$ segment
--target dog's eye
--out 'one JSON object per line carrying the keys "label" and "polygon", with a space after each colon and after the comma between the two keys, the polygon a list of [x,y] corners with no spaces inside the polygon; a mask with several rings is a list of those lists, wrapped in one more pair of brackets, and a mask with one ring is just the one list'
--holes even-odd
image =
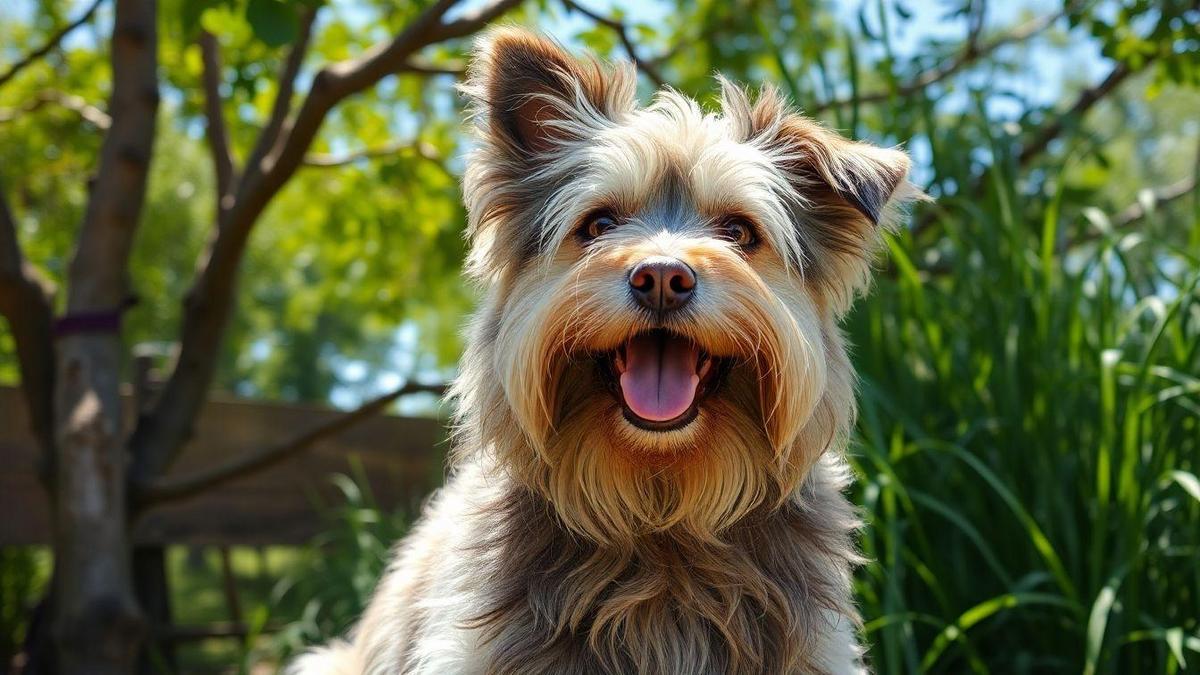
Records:
{"label": "dog's eye", "polygon": [[738,217],[733,217],[724,221],[718,229],[719,236],[732,242],[742,248],[748,248],[754,246],[758,240],[752,224],[744,218]]}
{"label": "dog's eye", "polygon": [[593,240],[616,227],[618,223],[615,217],[610,212],[599,212],[591,214],[587,217],[579,231],[580,238],[587,242]]}

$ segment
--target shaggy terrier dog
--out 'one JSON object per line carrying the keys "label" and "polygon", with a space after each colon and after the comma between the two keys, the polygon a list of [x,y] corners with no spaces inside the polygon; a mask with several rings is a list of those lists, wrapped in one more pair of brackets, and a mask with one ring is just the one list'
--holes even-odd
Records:
{"label": "shaggy terrier dog", "polygon": [[867,283],[879,233],[918,192],[905,180],[910,161],[902,152],[851,141],[790,110],[771,87],[754,96],[721,79],[720,111],[708,112],[675,90],[660,91],[648,107],[638,107],[633,68],[577,60],[551,41],[511,28],[491,32],[478,48],[466,87],[478,134],[463,181],[472,247],[467,272],[487,288],[453,392],[458,402],[452,474],[403,543],[351,638],[300,658],[290,672],[308,674],[729,674],[850,673],[864,670],[851,589],[856,513],[842,493],[849,478],[843,455],[855,414],[854,375],[837,322]]}

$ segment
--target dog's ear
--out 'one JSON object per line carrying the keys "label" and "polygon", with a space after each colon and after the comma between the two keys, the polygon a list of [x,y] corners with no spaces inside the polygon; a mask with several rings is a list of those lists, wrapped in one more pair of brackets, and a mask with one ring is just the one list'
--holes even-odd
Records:
{"label": "dog's ear", "polygon": [[786,160],[789,170],[799,178],[801,186],[810,188],[810,199],[821,194],[822,189],[827,189],[831,196],[842,200],[875,225],[879,225],[885,216],[885,208],[902,186],[907,187],[906,179],[910,166],[910,158],[902,151],[850,140],[799,115],[789,115],[782,119],[780,137],[790,157]]}
{"label": "dog's ear", "polygon": [[911,161],[904,152],[850,140],[793,111],[773,87],[765,86],[753,104],[742,89],[722,78],[722,104],[727,117],[734,121],[742,140],[753,142],[766,149],[778,165],[788,174],[804,201],[819,209],[851,208],[872,225],[880,225],[886,219],[888,203],[895,201],[908,201],[921,196],[921,192],[906,182]]}
{"label": "dog's ear", "polygon": [[805,269],[826,286],[838,314],[847,310],[856,294],[870,283],[870,259],[878,248],[881,231],[894,226],[907,203],[928,198],[906,179],[911,163],[905,152],[851,140],[792,110],[773,87],[765,87],[753,103],[743,89],[722,80],[722,101],[724,114],[735,137],[762,150],[781,173],[794,192],[790,205]]}
{"label": "dog's ear", "polygon": [[551,40],[517,28],[507,27],[490,31],[478,43],[464,91],[471,97],[475,115],[481,116],[488,138],[519,156],[530,158],[553,150],[564,142],[586,139],[598,128],[611,124],[616,117],[633,107],[636,81],[627,67],[608,69],[594,61],[581,62]]}

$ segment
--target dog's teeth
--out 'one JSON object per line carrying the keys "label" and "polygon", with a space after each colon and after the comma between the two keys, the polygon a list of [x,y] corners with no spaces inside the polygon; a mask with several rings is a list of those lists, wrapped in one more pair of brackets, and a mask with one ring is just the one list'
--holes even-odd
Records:
{"label": "dog's teeth", "polygon": [[701,378],[705,377],[711,368],[712,363],[712,359],[706,356],[702,358],[698,375]]}
{"label": "dog's teeth", "polygon": [[625,371],[626,367],[623,350],[616,350],[614,357],[614,363],[618,373],[622,373]]}

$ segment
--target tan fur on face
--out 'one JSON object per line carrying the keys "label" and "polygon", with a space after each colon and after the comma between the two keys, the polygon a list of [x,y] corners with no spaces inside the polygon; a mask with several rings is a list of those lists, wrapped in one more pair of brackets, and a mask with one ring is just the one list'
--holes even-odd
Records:
{"label": "tan fur on face", "polygon": [[[732,245],[718,240],[663,233],[650,236],[632,226],[586,255],[564,251],[549,267],[533,267],[513,284],[499,311],[504,316],[480,360],[488,364],[478,380],[460,379],[463,410],[508,411],[461,424],[483,446],[508,449],[504,462],[517,479],[543,493],[569,527],[598,541],[623,540],[682,524],[696,536],[710,538],[768,499],[777,501],[792,493],[809,466],[834,439],[845,434],[847,420],[835,411],[851,406],[849,386],[827,386],[828,369],[821,335],[824,328],[813,304],[803,292],[784,297],[770,289],[771,276],[788,288],[787,274],[778,263],[758,274]],[[725,392],[703,407],[696,422],[677,432],[646,433],[623,422],[616,401],[598,386],[590,355],[613,347],[652,325],[646,317],[629,311],[623,272],[644,257],[666,254],[688,262],[707,283],[690,319],[668,324],[699,342],[708,352],[737,359]],[[638,461],[638,455],[686,455],[671,463]],[[822,418],[809,424],[818,406],[822,406]]]}
{"label": "tan fur on face", "polygon": [[[791,111],[769,87],[754,99],[723,79],[720,111],[708,112],[677,92],[661,91],[645,109],[637,105],[633,70],[576,60],[552,42],[512,29],[501,29],[483,40],[466,86],[479,139],[463,180],[472,246],[467,272],[487,288],[453,392],[458,401],[453,476],[404,545],[344,656],[328,656],[329,664],[356,658],[369,673],[844,673],[862,670],[850,584],[856,519],[842,492],[849,476],[842,456],[855,415],[854,376],[837,322],[869,281],[870,258],[902,204],[920,194],[905,181],[909,159],[901,152],[850,141]],[[679,430],[652,433],[627,422],[603,372],[604,355],[646,329],[670,329],[728,364],[724,384],[701,401],[696,419]],[[686,262],[698,278],[694,297],[684,310],[661,318],[641,310],[629,299],[628,274],[633,265],[655,255]],[[731,215],[752,222],[761,242],[744,250],[716,234]],[[620,224],[592,241],[579,237],[580,226],[599,208],[616,215]]]}

